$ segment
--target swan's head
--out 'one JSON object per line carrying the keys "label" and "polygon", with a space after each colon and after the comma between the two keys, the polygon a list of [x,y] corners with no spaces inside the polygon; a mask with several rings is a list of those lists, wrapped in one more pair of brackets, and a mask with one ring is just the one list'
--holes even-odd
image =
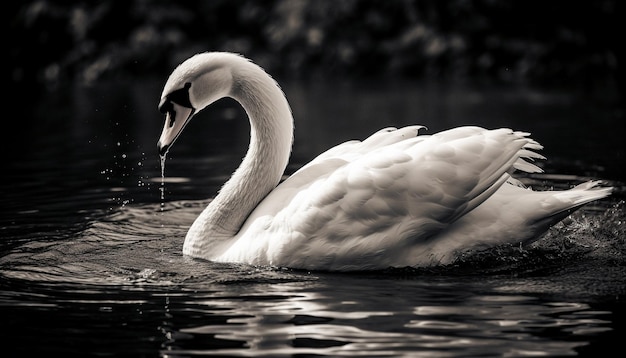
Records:
{"label": "swan's head", "polygon": [[241,56],[225,53],[202,53],[189,58],[177,67],[170,76],[164,87],[159,106],[159,111],[165,115],[165,123],[158,144],[159,153],[163,156],[174,142],[194,114],[219,99],[230,95],[233,83],[232,72],[232,61],[242,61]]}

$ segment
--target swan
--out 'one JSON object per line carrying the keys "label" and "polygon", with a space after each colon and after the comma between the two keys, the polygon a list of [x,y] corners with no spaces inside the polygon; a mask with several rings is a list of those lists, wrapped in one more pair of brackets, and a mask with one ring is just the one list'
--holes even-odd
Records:
{"label": "swan", "polygon": [[291,109],[280,87],[268,73],[250,60],[238,54],[223,52],[203,52],[190,57],[175,68],[165,84],[158,108],[165,116],[165,123],[158,142],[159,155],[164,159],[172,145],[195,114],[220,98],[230,97],[238,101],[248,115],[251,129],[249,148],[240,165],[189,228],[183,244],[183,255],[215,261],[322,271],[356,271],[386,269],[392,267],[420,267],[452,263],[462,252],[504,244],[527,244],[537,239],[551,226],[584,204],[608,196],[612,188],[601,186],[598,181],[590,181],[565,191],[532,191],[511,176],[514,170],[532,173],[542,171],[533,161],[546,158],[536,152],[543,147],[526,133],[505,128],[491,130],[473,126],[458,127],[430,135],[417,135],[425,127],[384,128],[362,141],[348,141],[324,152],[281,182],[291,152],[294,124]]}

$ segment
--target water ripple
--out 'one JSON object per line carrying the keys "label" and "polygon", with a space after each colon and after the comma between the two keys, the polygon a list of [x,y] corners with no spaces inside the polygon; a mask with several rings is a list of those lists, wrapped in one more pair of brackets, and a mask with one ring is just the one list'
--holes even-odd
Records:
{"label": "water ripple", "polygon": [[[469,254],[450,266],[426,269],[400,269],[358,274],[315,273],[271,267],[216,263],[184,257],[179,250],[188,227],[207,201],[181,201],[161,204],[127,205],[95,216],[82,226],[20,242],[0,257],[0,308],[12,312],[6,325],[22,328],[11,334],[27,337],[48,337],[42,348],[70,340],[80,347],[98,337],[94,352],[109,353],[120,347],[149,347],[165,357],[194,355],[268,357],[306,355],[337,357],[374,357],[537,356],[574,356],[600,338],[614,333],[619,306],[595,306],[589,295],[623,295],[623,226],[623,202],[601,213],[581,211],[550,231],[545,239],[532,248],[503,247]],[[37,325],[24,324],[35,312]]]}

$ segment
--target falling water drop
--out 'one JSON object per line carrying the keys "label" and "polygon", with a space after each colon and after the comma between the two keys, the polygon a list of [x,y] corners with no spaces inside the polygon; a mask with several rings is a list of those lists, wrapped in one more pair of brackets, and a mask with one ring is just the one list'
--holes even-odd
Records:
{"label": "falling water drop", "polygon": [[161,171],[161,178],[160,197],[161,201],[160,205],[160,209],[162,213],[164,208],[165,192],[165,165],[166,155],[161,155],[160,157]]}

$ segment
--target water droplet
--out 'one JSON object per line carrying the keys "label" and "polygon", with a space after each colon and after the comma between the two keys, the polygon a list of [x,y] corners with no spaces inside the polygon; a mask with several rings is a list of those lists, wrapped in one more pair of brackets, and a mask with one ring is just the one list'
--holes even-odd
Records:
{"label": "water droplet", "polygon": [[160,207],[162,213],[164,208],[165,192],[165,164],[166,156],[161,154],[160,158],[161,170],[161,189],[160,187],[161,195],[161,203]]}

